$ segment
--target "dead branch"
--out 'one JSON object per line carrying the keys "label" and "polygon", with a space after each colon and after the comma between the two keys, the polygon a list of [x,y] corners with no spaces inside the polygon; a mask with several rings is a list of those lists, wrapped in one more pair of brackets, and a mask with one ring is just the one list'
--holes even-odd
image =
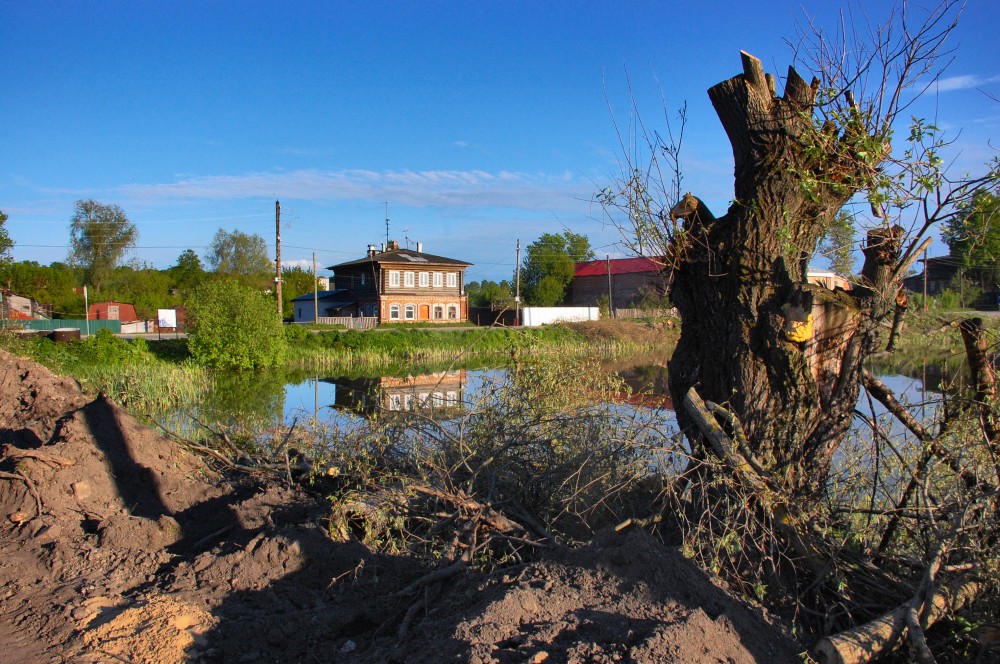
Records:
{"label": "dead branch", "polygon": [[27,450],[16,447],[10,444],[4,444],[0,449],[0,457],[5,457],[15,459],[32,459],[44,463],[53,467],[66,467],[74,465],[76,461],[42,450]]}
{"label": "dead branch", "polygon": [[434,570],[416,580],[404,588],[394,593],[393,597],[400,597],[412,594],[425,586],[442,581],[464,570],[468,566],[464,558],[460,559],[448,566]]}
{"label": "dead branch", "polygon": [[801,559],[807,568],[819,578],[825,577],[830,569],[813,546],[805,540],[796,525],[793,509],[777,490],[771,487],[766,477],[758,474],[749,460],[738,461],[732,451],[735,445],[719,424],[706,404],[693,387],[688,390],[684,400],[685,409],[695,422],[720,460],[739,478],[746,482],[775,527],[785,538]]}
{"label": "dead branch", "polygon": [[[914,600],[911,601],[880,617],[856,628],[820,640],[813,649],[820,664],[862,664],[874,661],[879,657],[889,653],[899,644],[900,638],[907,627],[907,613],[911,608]],[[978,596],[981,586],[973,581],[959,580],[946,587],[937,589],[926,603],[925,620],[928,627],[944,616],[952,614],[963,608]]]}
{"label": "dead branch", "polygon": [[18,470],[14,473],[9,473],[4,471],[0,471],[0,479],[17,480],[25,483],[30,493],[34,499],[36,508],[36,514],[34,519],[42,523],[42,502],[39,494],[34,484],[28,476],[22,470]]}

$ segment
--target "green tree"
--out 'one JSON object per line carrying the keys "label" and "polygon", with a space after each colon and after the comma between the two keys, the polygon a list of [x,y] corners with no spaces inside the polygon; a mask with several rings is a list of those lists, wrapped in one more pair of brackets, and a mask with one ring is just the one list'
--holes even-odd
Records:
{"label": "green tree", "polygon": [[0,209],[0,263],[9,263],[11,259],[10,251],[14,243],[10,238],[4,224],[8,220],[8,216]]}
{"label": "green tree", "polygon": [[44,306],[51,309],[54,318],[73,318],[82,317],[84,313],[84,300],[82,293],[75,290],[75,286],[80,280],[81,276],[79,271],[62,262],[55,262],[48,266],[44,266],[34,261],[20,261],[6,263],[0,262],[0,284],[20,295],[32,298]]}
{"label": "green tree", "polygon": [[470,306],[479,307],[492,307],[496,308],[513,307],[513,289],[509,281],[504,280],[498,283],[490,280],[485,280],[481,282],[475,281],[466,284],[466,292]]}
{"label": "green tree", "polygon": [[257,234],[247,234],[237,230],[228,232],[220,228],[214,236],[207,258],[210,269],[220,276],[232,277],[247,285],[262,289],[270,288],[273,284],[273,264],[268,255],[264,238]]}
{"label": "green tree", "polygon": [[831,270],[843,276],[852,276],[854,272],[854,259],[853,252],[855,244],[854,235],[855,231],[854,222],[850,214],[845,210],[841,210],[831,223],[820,241],[819,253],[827,257],[829,261]]}
{"label": "green tree", "polygon": [[527,247],[526,255],[521,268],[521,284],[526,304],[538,306],[554,306],[565,301],[567,288],[573,277],[576,263],[594,259],[594,252],[590,249],[589,239],[585,236],[566,231],[562,234],[544,234]]}
{"label": "green tree", "polygon": [[994,192],[982,192],[948,221],[942,230],[942,236],[949,248],[949,254],[963,269],[965,276],[974,279],[982,289],[991,289],[1000,283],[1000,195]]}
{"label": "green tree", "polygon": [[82,267],[86,282],[99,289],[108,275],[121,261],[128,251],[134,247],[138,237],[138,230],[118,205],[102,204],[90,199],[76,201],[74,214],[71,220],[70,233],[71,248],[69,258],[70,263]]}
{"label": "green tree", "polygon": [[194,292],[187,305],[191,316],[192,332],[188,339],[189,353],[201,364],[220,369],[253,370],[277,366],[282,362],[286,345],[282,324],[272,300],[258,290],[241,284],[232,278],[205,282]]}
{"label": "green tree", "polygon": [[195,289],[205,279],[205,270],[199,257],[193,249],[187,249],[179,255],[176,264],[167,270],[170,276],[173,288],[177,289],[182,295],[186,295]]}
{"label": "green tree", "polygon": [[315,280],[312,270],[307,270],[299,266],[282,267],[282,291],[283,309],[290,317],[292,313],[292,300],[297,297],[313,292],[315,285]]}

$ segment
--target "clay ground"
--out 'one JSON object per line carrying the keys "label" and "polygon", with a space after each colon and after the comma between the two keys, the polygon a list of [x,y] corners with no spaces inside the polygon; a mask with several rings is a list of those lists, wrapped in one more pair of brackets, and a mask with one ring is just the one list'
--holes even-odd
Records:
{"label": "clay ground", "polygon": [[547,551],[535,560],[487,574],[468,570],[410,592],[406,588],[432,569],[409,557],[377,554],[358,541],[336,542],[325,531],[329,509],[320,497],[261,478],[223,477],[185,450],[138,422],[111,401],[84,397],[75,383],[35,364],[0,352],[0,659],[6,662],[534,662],[797,662],[803,649],[761,611],[743,605],[672,549],[640,530],[602,534],[584,548]]}

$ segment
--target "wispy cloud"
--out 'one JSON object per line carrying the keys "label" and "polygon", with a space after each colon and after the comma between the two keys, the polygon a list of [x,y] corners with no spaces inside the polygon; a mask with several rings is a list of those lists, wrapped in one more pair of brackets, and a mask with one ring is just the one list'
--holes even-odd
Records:
{"label": "wispy cloud", "polygon": [[497,207],[534,210],[560,208],[569,205],[578,206],[580,199],[589,199],[592,186],[586,182],[568,176],[564,173],[556,175],[536,175],[507,171],[491,172],[476,170],[381,171],[357,170],[322,171],[312,168],[286,172],[271,172],[208,176],[183,176],[170,183],[125,185],[118,190],[125,196],[148,203],[173,199],[229,200],[276,196],[313,201],[346,200],[392,201],[418,207],[440,206],[461,207]]}
{"label": "wispy cloud", "polygon": [[973,89],[992,83],[1000,81],[1000,76],[959,75],[943,78],[937,81],[932,89],[938,92],[947,92],[960,90]]}

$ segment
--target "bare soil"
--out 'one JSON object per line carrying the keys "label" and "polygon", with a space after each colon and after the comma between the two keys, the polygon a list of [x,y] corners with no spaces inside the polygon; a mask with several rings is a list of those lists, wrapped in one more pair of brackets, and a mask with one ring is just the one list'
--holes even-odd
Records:
{"label": "bare soil", "polygon": [[766,613],[743,604],[676,552],[642,530],[603,533],[585,547],[548,551],[535,560],[487,574],[469,569],[409,594],[405,588],[431,571],[415,558],[377,554],[358,541],[337,542],[327,534],[328,504],[303,490],[263,478],[222,476],[174,442],[163,438],[105,398],[87,399],[73,381],[0,351],[0,655],[4,662],[426,662],[794,662],[802,648]]}

